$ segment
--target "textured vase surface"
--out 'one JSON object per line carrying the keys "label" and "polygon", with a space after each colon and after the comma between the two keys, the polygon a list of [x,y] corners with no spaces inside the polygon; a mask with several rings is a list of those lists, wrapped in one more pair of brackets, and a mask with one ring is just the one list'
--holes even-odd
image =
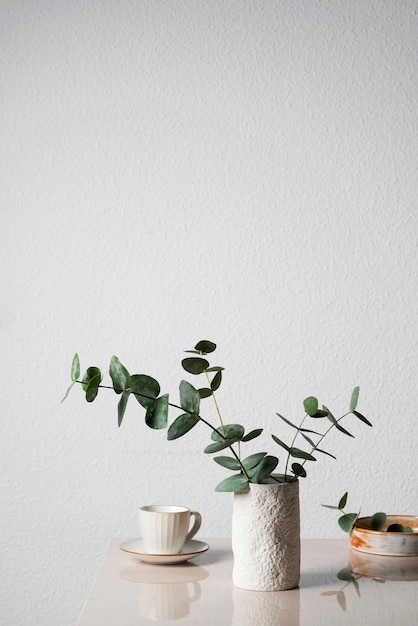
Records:
{"label": "textured vase surface", "polygon": [[232,529],[232,545],[234,557],[233,581],[236,586],[245,589],[263,591],[274,591],[290,589],[298,586],[300,575],[300,523],[299,500],[299,482],[279,483],[271,479],[267,484],[253,484],[245,491],[234,494]]}

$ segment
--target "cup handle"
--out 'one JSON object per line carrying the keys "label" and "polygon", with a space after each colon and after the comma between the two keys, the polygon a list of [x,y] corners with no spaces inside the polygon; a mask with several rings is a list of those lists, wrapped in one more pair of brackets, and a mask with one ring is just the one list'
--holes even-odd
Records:
{"label": "cup handle", "polygon": [[201,588],[198,581],[191,581],[187,583],[187,586],[192,585],[193,587],[193,591],[191,595],[189,595],[189,600],[190,602],[194,602],[200,599],[201,595]]}
{"label": "cup handle", "polygon": [[190,511],[190,516],[194,516],[195,519],[192,527],[188,533],[186,538],[186,542],[187,541],[193,538],[200,528],[202,519],[200,513],[196,511]]}

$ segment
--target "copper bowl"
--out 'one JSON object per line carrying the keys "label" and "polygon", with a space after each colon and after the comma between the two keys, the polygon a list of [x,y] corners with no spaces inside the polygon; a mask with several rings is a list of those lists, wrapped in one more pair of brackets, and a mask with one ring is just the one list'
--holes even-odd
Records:
{"label": "copper bowl", "polygon": [[[371,554],[390,556],[418,556],[418,516],[396,515],[388,515],[383,529],[379,531],[372,530],[371,525],[371,517],[362,517],[357,520],[350,533],[350,541],[352,549]],[[386,530],[390,525],[395,523],[411,527],[414,532],[387,532]]]}

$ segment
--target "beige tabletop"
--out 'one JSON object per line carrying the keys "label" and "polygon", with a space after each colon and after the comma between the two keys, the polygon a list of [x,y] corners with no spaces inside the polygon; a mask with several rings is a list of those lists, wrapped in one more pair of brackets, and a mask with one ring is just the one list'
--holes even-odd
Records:
{"label": "beige tabletop", "polygon": [[354,625],[359,626],[418,626],[418,560],[414,557],[370,557],[349,549],[348,539],[302,539],[301,581],[298,589],[278,592],[254,592],[235,588],[232,582],[233,559],[230,539],[202,539],[210,546],[208,551],[189,561],[180,564],[158,565],[145,563],[120,549],[119,545],[127,539],[115,538],[111,542],[77,626],[139,626],[153,622],[211,626],[323,626],[327,624],[334,626]]}

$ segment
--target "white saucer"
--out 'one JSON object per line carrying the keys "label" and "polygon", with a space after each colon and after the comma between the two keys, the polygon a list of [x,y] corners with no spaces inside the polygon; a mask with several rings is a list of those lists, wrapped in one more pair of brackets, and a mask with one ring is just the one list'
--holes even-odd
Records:
{"label": "white saucer", "polygon": [[144,550],[143,541],[139,538],[126,541],[119,546],[121,550],[139,558],[143,562],[155,564],[170,564],[182,562],[196,557],[205,552],[209,549],[209,545],[203,542],[194,540],[190,540],[186,542],[180,554],[170,555],[149,554]]}

